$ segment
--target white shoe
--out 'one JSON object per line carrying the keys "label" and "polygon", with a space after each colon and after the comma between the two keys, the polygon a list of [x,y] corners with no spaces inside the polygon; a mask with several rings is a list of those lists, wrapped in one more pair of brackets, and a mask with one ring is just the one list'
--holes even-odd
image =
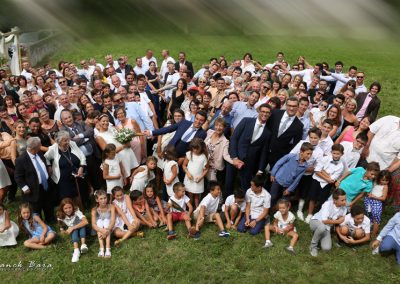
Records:
{"label": "white shoe", "polygon": [[88,251],[88,246],[86,244],[82,244],[80,250],[82,254],[89,252]]}
{"label": "white shoe", "polygon": [[311,218],[314,216],[310,214],[306,217],[305,221],[308,225],[309,224],[311,220]]}
{"label": "white shoe", "polygon": [[378,247],[372,250],[372,255],[376,255],[379,254],[379,245]]}
{"label": "white shoe", "polygon": [[80,252],[78,251],[74,251],[72,258],[72,262],[75,263],[79,261],[80,256]]}
{"label": "white shoe", "polygon": [[299,220],[304,221],[304,216],[302,211],[297,211],[297,216]]}
{"label": "white shoe", "polygon": [[266,241],[264,246],[262,247],[265,248],[269,248],[273,246],[273,243],[269,240],[267,241]]}
{"label": "white shoe", "polygon": [[106,250],[105,254],[104,255],[105,258],[111,258],[111,250]]}
{"label": "white shoe", "polygon": [[98,257],[103,258],[104,256],[104,250],[99,250]]}

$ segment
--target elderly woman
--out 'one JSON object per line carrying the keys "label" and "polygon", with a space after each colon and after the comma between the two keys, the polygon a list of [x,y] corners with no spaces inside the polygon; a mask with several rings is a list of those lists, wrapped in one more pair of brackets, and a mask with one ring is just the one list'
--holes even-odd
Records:
{"label": "elderly woman", "polygon": [[86,157],[76,144],[76,143],[70,140],[69,132],[65,131],[59,131],[56,136],[56,143],[49,147],[45,155],[48,166],[52,166],[52,171],[51,178],[56,185],[59,202],[64,198],[71,198],[76,200],[77,204],[81,204],[80,195],[87,196],[87,184],[84,175],[84,168],[86,165]]}
{"label": "elderly woman", "polygon": [[233,161],[230,156],[228,152],[229,142],[224,135],[224,132],[227,125],[223,118],[217,118],[215,122],[214,130],[208,130],[206,139],[204,141],[207,146],[208,150],[209,158],[209,170],[207,176],[208,180],[219,180],[221,183],[226,175],[222,173],[225,167],[225,160],[233,165]]}
{"label": "elderly woman", "polygon": [[117,130],[109,123],[109,119],[107,114],[101,114],[98,119],[98,129],[97,135],[95,134],[95,139],[98,145],[103,152],[107,144],[114,144],[116,147],[117,156],[121,161],[125,171],[124,171],[128,176],[124,178],[126,178],[130,176],[135,168],[139,166],[139,164],[136,158],[134,153],[131,148],[129,143],[123,145],[115,139],[116,133],[117,135]]}

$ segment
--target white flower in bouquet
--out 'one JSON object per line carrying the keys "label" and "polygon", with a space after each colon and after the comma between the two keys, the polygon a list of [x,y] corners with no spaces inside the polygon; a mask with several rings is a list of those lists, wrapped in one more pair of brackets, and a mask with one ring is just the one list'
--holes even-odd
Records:
{"label": "white flower in bouquet", "polygon": [[130,129],[126,128],[122,128],[124,129],[119,130],[116,135],[115,138],[119,143],[124,144],[131,142],[131,141],[136,135],[136,133]]}

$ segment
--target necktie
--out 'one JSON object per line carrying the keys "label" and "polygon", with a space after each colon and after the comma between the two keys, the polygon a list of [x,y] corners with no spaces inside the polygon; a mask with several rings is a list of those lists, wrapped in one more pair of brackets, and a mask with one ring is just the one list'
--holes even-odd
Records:
{"label": "necktie", "polygon": [[194,133],[198,130],[196,129],[192,127],[191,126],[191,131],[188,132],[187,135],[185,135],[182,139],[182,141],[186,142],[190,142],[188,141],[189,139],[192,135]]}
{"label": "necktie", "polygon": [[43,169],[37,159],[37,155],[36,154],[33,158],[33,160],[34,160],[41,179],[41,183],[45,191],[47,191],[48,187],[48,184],[46,175]]}
{"label": "necktie", "polygon": [[253,133],[251,143],[254,143],[257,138],[262,126],[263,125],[259,124],[256,123]]}
{"label": "necktie", "polygon": [[331,160],[333,161],[329,162],[335,165],[338,165],[339,163],[339,161]]}
{"label": "necktie", "polygon": [[279,129],[278,133],[278,137],[280,137],[286,129],[287,126],[290,120],[290,117],[287,117],[285,121],[284,121],[282,125]]}

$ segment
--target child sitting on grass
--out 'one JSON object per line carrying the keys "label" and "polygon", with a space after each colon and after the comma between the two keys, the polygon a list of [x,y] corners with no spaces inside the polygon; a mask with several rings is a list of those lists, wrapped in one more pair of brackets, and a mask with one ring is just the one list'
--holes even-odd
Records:
{"label": "child sitting on grass", "polygon": [[47,225],[42,221],[38,214],[34,213],[29,203],[23,203],[19,208],[18,223],[21,230],[28,234],[30,238],[24,242],[24,246],[31,249],[43,249],[53,241],[56,237],[56,233]]}
{"label": "child sitting on grass", "polygon": [[226,224],[226,229],[236,229],[241,218],[246,209],[245,195],[245,191],[238,189],[231,195],[226,198],[225,202],[222,207],[222,212],[220,212],[221,218]]}
{"label": "child sitting on grass", "polygon": [[[66,234],[71,236],[72,241],[74,249],[72,258],[72,262],[78,262],[81,254],[88,252],[88,248],[86,244],[86,226],[89,224],[86,217],[74,204],[71,198],[64,198],[61,202],[57,214],[57,219],[60,223],[60,230],[62,234]],[[81,247],[79,251],[79,241],[81,241]],[[64,230],[63,226],[67,226],[67,230]]]}
{"label": "child sitting on grass", "polygon": [[157,223],[153,218],[149,205],[144,197],[142,192],[138,190],[135,190],[130,193],[130,197],[132,204],[132,206],[134,210],[136,215],[140,220],[141,224],[150,228],[155,228],[157,227]]}
{"label": "child sitting on grass", "polygon": [[246,195],[246,208],[245,215],[241,219],[238,226],[238,231],[243,233],[249,230],[251,235],[255,235],[259,233],[268,221],[268,215],[271,203],[271,195],[263,187],[264,183],[264,179],[260,176],[255,176],[251,182],[251,188],[247,190]]}
{"label": "child sitting on grass", "polygon": [[265,233],[265,243],[264,248],[268,248],[274,245],[270,240],[270,232],[273,232],[277,234],[289,236],[291,238],[290,245],[285,248],[290,254],[295,254],[294,246],[296,245],[298,239],[298,235],[296,229],[294,225],[295,217],[293,213],[289,211],[290,207],[290,202],[285,199],[280,199],[277,204],[278,210],[274,215],[274,224],[268,224],[264,227]]}
{"label": "child sitting on grass", "polygon": [[[215,222],[220,230],[219,237],[229,237],[231,233],[225,231],[223,223],[221,218],[217,211],[220,199],[221,189],[220,185],[215,181],[209,181],[209,192],[206,197],[205,196],[199,205],[193,213],[194,220],[196,220],[196,224],[194,228],[192,226],[190,234],[197,240],[200,236],[200,229],[205,222],[211,223]],[[192,233],[194,229],[194,234]]]}
{"label": "child sitting on grass", "polygon": [[346,215],[344,221],[340,225],[336,227],[336,232],[340,240],[349,245],[353,245],[360,244],[370,241],[370,219],[364,215],[364,211],[362,207],[358,205],[354,205],[351,209],[350,213]]}
{"label": "child sitting on grass", "polygon": [[320,211],[313,215],[310,222],[310,227],[313,233],[310,248],[310,252],[311,256],[316,257],[318,256],[318,245],[320,242],[322,250],[327,251],[331,250],[332,246],[331,232],[330,232],[332,225],[338,225],[343,223],[347,211],[346,204],[346,193],[341,189],[336,189],[332,195],[332,199],[327,200],[322,206]]}
{"label": "child sitting on grass", "polygon": [[168,203],[168,207],[170,211],[167,215],[167,225],[168,229],[167,238],[169,240],[176,238],[176,233],[173,229],[173,222],[184,221],[188,231],[190,231],[191,225],[191,219],[190,217],[193,211],[193,208],[190,202],[190,198],[185,195],[185,185],[180,182],[176,182],[173,187],[174,196],[170,197]]}

